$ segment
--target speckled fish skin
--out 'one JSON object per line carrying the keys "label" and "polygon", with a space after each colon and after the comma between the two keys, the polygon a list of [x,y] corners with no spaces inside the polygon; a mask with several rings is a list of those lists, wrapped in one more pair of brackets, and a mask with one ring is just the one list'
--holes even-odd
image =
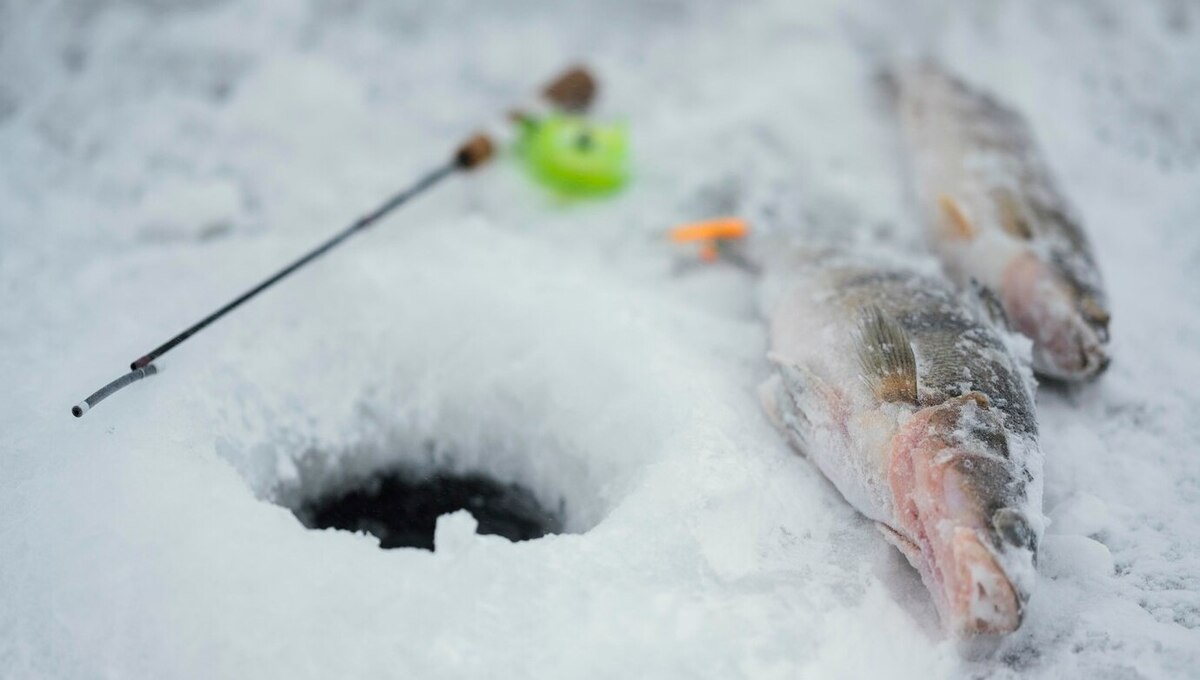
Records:
{"label": "speckled fish skin", "polygon": [[1089,379],[1101,373],[1109,364],[1109,312],[1103,282],[1088,238],[1050,174],[1025,120],[1015,111],[964,83],[936,64],[928,61],[892,71],[890,77],[913,171],[917,197],[926,216],[931,238],[949,274],[962,286],[974,282],[996,293],[1013,327],[1034,341],[1033,366],[1040,375],[1067,381]]}
{"label": "speckled fish skin", "polygon": [[[946,281],[844,255],[824,253],[797,264],[767,310],[770,319],[771,361],[777,373],[760,390],[766,410],[791,443],[823,472],[855,508],[871,519],[920,573],[948,630],[960,637],[1008,633],[1018,628],[1035,579],[1034,566],[1041,525],[1041,460],[1029,371],[1010,348],[1015,336],[1007,336],[987,320],[985,310]],[[881,370],[869,347],[880,349],[885,356],[908,357],[908,370]],[[873,345],[882,329],[890,333],[888,342]]]}

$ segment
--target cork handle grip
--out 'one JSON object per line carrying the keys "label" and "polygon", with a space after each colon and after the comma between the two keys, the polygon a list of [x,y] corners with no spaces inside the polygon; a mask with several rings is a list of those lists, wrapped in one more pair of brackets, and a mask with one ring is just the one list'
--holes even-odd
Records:
{"label": "cork handle grip", "polygon": [[461,169],[469,170],[481,166],[491,158],[494,152],[494,145],[486,133],[477,133],[464,142],[457,150],[455,156],[455,165]]}

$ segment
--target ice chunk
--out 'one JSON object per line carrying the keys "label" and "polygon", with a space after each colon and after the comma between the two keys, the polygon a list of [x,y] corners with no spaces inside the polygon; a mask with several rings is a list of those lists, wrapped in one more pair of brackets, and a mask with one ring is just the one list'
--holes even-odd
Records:
{"label": "ice chunk", "polygon": [[1081,491],[1060,503],[1049,513],[1051,521],[1049,532],[1059,534],[1072,534],[1084,536],[1093,536],[1104,532],[1112,524],[1112,515],[1106,503],[1092,494]]}
{"label": "ice chunk", "polygon": [[1041,568],[1043,574],[1052,578],[1070,577],[1099,578],[1111,576],[1114,572],[1114,559],[1108,547],[1101,543],[1085,536],[1075,535],[1050,535],[1043,538]]}
{"label": "ice chunk", "polygon": [[434,540],[435,552],[442,554],[454,554],[462,552],[471,546],[475,542],[478,522],[470,512],[464,509],[440,516],[437,520]]}

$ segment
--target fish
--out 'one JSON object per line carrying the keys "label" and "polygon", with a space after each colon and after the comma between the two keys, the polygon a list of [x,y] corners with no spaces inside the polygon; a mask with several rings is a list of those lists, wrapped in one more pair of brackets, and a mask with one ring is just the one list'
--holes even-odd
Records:
{"label": "fish", "polygon": [[930,239],[948,275],[959,285],[985,289],[999,301],[1005,322],[1033,341],[1033,367],[1039,375],[1061,381],[1086,381],[1102,373],[1110,363],[1109,338],[1110,312],[1104,282],[1090,242],[1078,216],[1059,189],[1026,120],[1015,109],[962,81],[935,62],[927,60],[893,68],[885,75],[905,139],[915,193]]}
{"label": "fish", "polygon": [[1018,351],[1030,343],[996,326],[981,300],[941,277],[847,251],[816,250],[793,257],[786,279],[762,305],[769,325],[771,375],[758,390],[767,415],[795,448],[816,466],[854,508],[871,520],[919,573],[947,630],[960,639],[1008,633],[1019,627],[1036,580],[1036,556],[1042,528],[1042,456],[1039,448],[1032,373]]}

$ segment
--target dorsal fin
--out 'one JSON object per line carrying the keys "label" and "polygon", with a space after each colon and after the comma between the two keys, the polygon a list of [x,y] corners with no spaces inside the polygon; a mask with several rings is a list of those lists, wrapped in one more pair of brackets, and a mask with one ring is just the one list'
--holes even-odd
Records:
{"label": "dorsal fin", "polygon": [[912,347],[906,332],[896,321],[888,316],[878,306],[870,305],[863,310],[858,329],[858,354],[862,376],[880,401],[918,403],[916,362]]}

